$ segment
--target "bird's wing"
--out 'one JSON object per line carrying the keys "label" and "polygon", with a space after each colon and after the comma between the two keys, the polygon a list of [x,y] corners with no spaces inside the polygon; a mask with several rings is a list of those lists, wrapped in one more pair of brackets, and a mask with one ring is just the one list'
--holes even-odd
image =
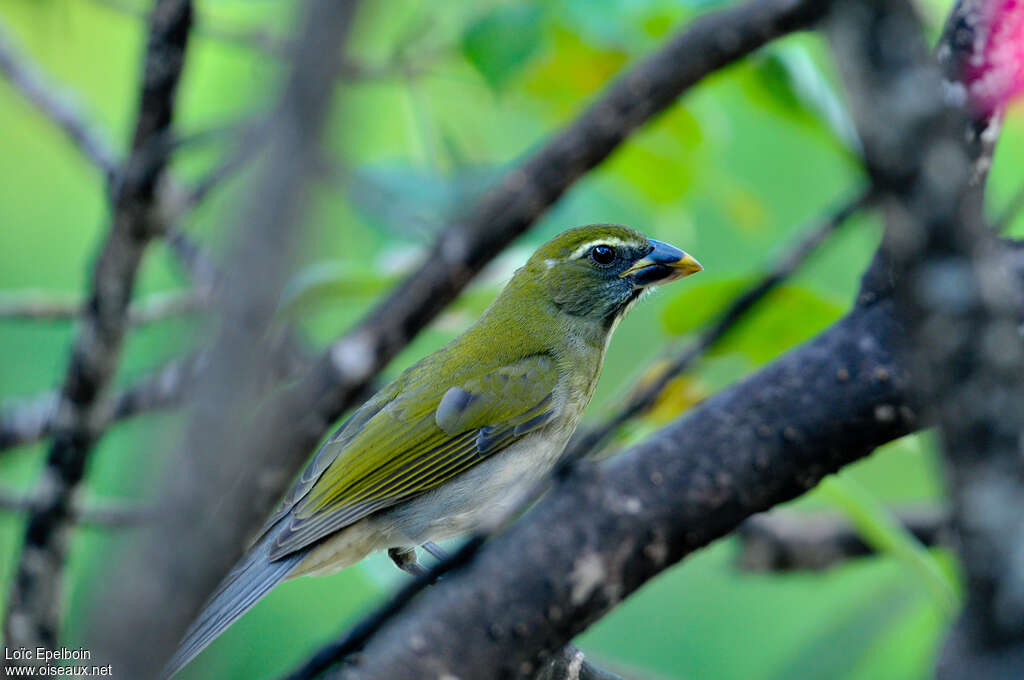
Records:
{"label": "bird's wing", "polygon": [[392,383],[376,394],[352,414],[322,446],[314,457],[307,465],[262,528],[256,540],[263,536],[291,511],[294,507],[310,490],[323,473],[346,447],[351,440],[362,431],[363,427],[376,415],[397,395],[397,384]]}
{"label": "bird's wing", "polygon": [[289,497],[296,497],[283,530],[270,548],[270,560],[279,559],[365,517],[430,490],[499,451],[521,437],[547,424],[556,416],[554,393],[558,376],[554,363],[548,355],[534,355],[511,365],[478,375],[457,386],[428,391],[411,384],[367,417],[362,417],[357,431],[328,443],[309,467]]}

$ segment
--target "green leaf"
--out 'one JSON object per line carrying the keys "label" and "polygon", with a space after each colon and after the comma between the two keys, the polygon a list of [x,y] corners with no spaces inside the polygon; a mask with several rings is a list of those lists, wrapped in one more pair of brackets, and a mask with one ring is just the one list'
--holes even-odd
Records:
{"label": "green leaf", "polygon": [[795,677],[804,680],[830,680],[843,677],[855,663],[865,655],[875,642],[887,634],[888,629],[910,611],[910,606],[920,595],[898,583],[875,589],[864,597],[863,603],[847,616],[828,622],[776,671],[768,676],[769,680],[790,680]]}
{"label": "green leaf", "polygon": [[635,2],[631,0],[563,0],[557,5],[563,16],[560,22],[562,26],[577,33],[582,40],[592,45],[606,47],[618,50],[628,50],[643,46],[646,37],[642,30],[643,20],[657,9],[654,2]]}
{"label": "green leaf", "polygon": [[311,264],[295,274],[288,282],[282,295],[280,309],[287,314],[294,314],[314,305],[328,303],[336,299],[350,299],[354,297],[367,297],[381,294],[398,280],[396,275],[375,274],[371,272],[358,271],[342,262],[332,261]]}
{"label": "green leaf", "polygon": [[523,66],[537,50],[541,41],[541,8],[530,3],[498,6],[469,25],[462,35],[461,45],[464,56],[483,76],[494,89],[498,90],[520,71]]}
{"label": "green leaf", "polygon": [[352,206],[367,223],[381,227],[394,234],[424,240],[431,238],[444,224],[449,215],[484,190],[495,174],[491,167],[468,166],[461,172],[447,176],[442,176],[405,163],[394,162],[367,165],[351,171],[347,175],[347,195]]}
{"label": "green leaf", "polygon": [[806,48],[800,45],[784,44],[765,49],[742,80],[745,90],[753,99],[781,114],[792,118],[799,122],[817,121],[822,124],[849,150],[859,150],[860,143],[852,121],[835,88],[816,63]]}
{"label": "green leaf", "polygon": [[[772,292],[731,329],[723,339],[712,349],[711,354],[741,353],[758,364],[771,360],[793,346],[811,337],[837,319],[842,313],[842,307],[807,288],[794,285],[783,285]],[[674,334],[692,333],[713,320],[738,296],[749,288],[758,278],[749,276],[707,282],[687,288],[671,300],[664,310],[663,321],[668,332]]]}
{"label": "green leaf", "polygon": [[944,615],[951,620],[961,606],[958,588],[938,562],[919,541],[894,519],[882,504],[865,488],[848,476],[831,475],[824,480],[819,487],[824,495],[829,498],[857,529],[862,538],[878,552],[896,558],[913,574],[930,594]]}

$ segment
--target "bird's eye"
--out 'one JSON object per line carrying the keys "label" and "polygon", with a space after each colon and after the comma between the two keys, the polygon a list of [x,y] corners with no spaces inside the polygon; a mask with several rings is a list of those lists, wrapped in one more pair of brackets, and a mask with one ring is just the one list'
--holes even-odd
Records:
{"label": "bird's eye", "polygon": [[606,245],[596,245],[590,251],[590,256],[593,261],[602,265],[607,265],[614,261],[617,253],[613,247]]}

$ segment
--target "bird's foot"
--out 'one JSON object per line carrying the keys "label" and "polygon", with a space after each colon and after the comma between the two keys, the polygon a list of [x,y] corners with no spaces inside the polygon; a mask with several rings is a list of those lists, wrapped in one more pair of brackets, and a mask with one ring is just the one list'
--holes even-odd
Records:
{"label": "bird's foot", "polygon": [[388,549],[387,553],[389,558],[393,561],[398,568],[414,576],[419,576],[423,574],[427,571],[419,562],[414,548],[402,548],[397,547]]}
{"label": "bird's foot", "polygon": [[436,543],[428,541],[421,546],[435,558],[441,561],[443,561],[449,558],[449,554],[437,545]]}

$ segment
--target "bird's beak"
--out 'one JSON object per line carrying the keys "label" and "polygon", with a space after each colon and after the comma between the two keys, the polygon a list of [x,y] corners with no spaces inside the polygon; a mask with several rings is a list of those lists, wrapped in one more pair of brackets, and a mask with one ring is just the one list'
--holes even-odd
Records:
{"label": "bird's beak", "polygon": [[662,284],[677,280],[701,271],[703,268],[697,260],[685,252],[675,247],[660,241],[649,239],[654,248],[650,253],[636,262],[619,276],[623,277],[633,276],[637,286],[645,286],[653,284]]}

